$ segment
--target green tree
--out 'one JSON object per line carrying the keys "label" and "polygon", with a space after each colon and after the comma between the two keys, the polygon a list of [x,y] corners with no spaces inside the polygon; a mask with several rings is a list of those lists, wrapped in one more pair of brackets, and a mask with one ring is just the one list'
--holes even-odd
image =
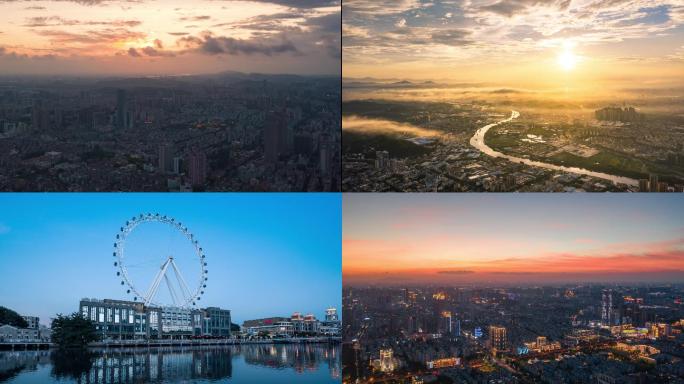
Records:
{"label": "green tree", "polygon": [[100,340],[100,336],[93,322],[83,317],[81,313],[76,312],[71,315],[67,316],[60,314],[52,321],[52,341],[61,348],[78,347],[86,347],[89,343]]}
{"label": "green tree", "polygon": [[28,326],[27,322],[16,312],[5,307],[0,306],[0,325],[4,324],[8,324],[16,327],[23,328],[29,327]]}

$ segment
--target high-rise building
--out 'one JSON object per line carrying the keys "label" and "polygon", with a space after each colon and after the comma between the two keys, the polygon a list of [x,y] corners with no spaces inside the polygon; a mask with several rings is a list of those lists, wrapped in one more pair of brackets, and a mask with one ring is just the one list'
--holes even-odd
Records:
{"label": "high-rise building", "polygon": [[544,336],[538,336],[536,340],[536,346],[539,350],[540,349],[547,344],[547,338]]}
{"label": "high-rise building", "polygon": [[441,312],[440,331],[446,334],[451,335],[452,333],[452,315],[450,311],[443,311]]}
{"label": "high-rise building", "polygon": [[320,170],[323,175],[329,174],[332,167],[333,157],[333,148],[334,146],[331,139],[329,135],[322,135],[319,147],[320,160],[319,164]]}
{"label": "high-rise building", "polygon": [[658,175],[656,174],[650,174],[649,181],[649,188],[650,192],[658,192]]}
{"label": "high-rise building", "polygon": [[507,339],[506,328],[498,326],[490,326],[489,330],[490,342],[490,346],[493,350],[500,351],[505,351],[507,348]]}
{"label": "high-rise building", "polygon": [[205,184],[207,175],[207,161],[206,154],[195,147],[191,152],[189,156],[188,167],[190,180],[192,187],[202,186]]}
{"label": "high-rise building", "polygon": [[383,170],[388,168],[390,163],[389,158],[389,152],[387,151],[377,151],[376,154],[376,159],[375,163],[376,169],[378,169]]}
{"label": "high-rise building", "polygon": [[380,370],[383,372],[388,373],[393,371],[395,367],[394,366],[393,351],[390,347],[386,349],[380,349]]}
{"label": "high-rise building", "polygon": [[130,114],[128,109],[129,103],[127,91],[120,89],[117,92],[116,104],[115,119],[114,124],[117,129],[124,129],[130,127]]}
{"label": "high-rise building", "polygon": [[38,99],[34,101],[32,109],[32,124],[33,128],[37,130],[44,131],[49,128],[49,114],[45,107],[43,100]]}
{"label": "high-rise building", "polygon": [[165,143],[159,146],[159,161],[158,168],[159,172],[165,174],[170,173],[174,171],[174,161],[175,149],[172,143]]}
{"label": "high-rise building", "polygon": [[602,325],[609,326],[613,325],[613,292],[609,289],[605,289],[602,293],[602,302],[601,309],[602,321]]}
{"label": "high-rise building", "polygon": [[175,174],[179,174],[183,172],[184,162],[182,157],[178,156],[173,158],[173,173]]}
{"label": "high-rise building", "polygon": [[461,323],[459,319],[456,319],[454,323],[454,335],[458,337],[462,336],[461,335]]}
{"label": "high-rise building", "polygon": [[288,135],[288,130],[286,116],[285,114],[279,111],[270,111],[266,117],[264,133],[264,155],[267,162],[272,163],[276,163],[281,155],[287,153]]}

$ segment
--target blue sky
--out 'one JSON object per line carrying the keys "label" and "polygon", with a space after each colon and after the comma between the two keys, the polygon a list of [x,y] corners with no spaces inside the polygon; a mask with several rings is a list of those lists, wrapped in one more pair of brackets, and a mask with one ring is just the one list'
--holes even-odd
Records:
{"label": "blue sky", "polygon": [[[233,321],[241,324],[244,320],[270,316],[288,316],[296,310],[322,317],[327,306],[341,307],[341,194],[28,194],[0,194],[0,304],[23,314],[40,316],[43,324],[57,313],[70,313],[78,310],[78,302],[82,297],[129,299],[116,274],[112,249],[116,234],[127,219],[140,213],[158,212],[180,220],[197,236],[207,256],[209,282],[201,302],[201,306],[217,306],[232,310]],[[138,236],[129,245],[131,254],[137,249],[152,249],[168,240]],[[166,247],[182,249],[174,244]]]}

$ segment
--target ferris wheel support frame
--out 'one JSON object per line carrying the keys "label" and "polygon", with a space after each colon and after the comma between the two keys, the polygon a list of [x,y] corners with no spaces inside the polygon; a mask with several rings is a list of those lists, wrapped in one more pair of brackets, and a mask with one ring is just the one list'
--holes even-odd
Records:
{"label": "ferris wheel support frame", "polygon": [[[113,255],[117,260],[113,265],[118,268],[117,276],[121,278],[121,285],[128,285],[127,293],[135,294],[134,301],[140,298],[145,305],[160,305],[153,301],[163,278],[166,283],[175,306],[184,307],[195,306],[203,294],[206,287],[208,269],[204,252],[195,236],[180,222],[165,215],[147,213],[132,217],[120,230],[116,237]],[[126,268],[125,247],[125,241],[128,235],[139,225],[146,222],[158,222],[168,225],[182,233],[191,243],[200,262],[200,274],[197,288],[193,290],[190,289],[179,268],[171,255],[164,261],[148,289],[144,294],[136,288],[131,279]],[[175,291],[168,275],[169,266],[173,269],[180,295]]]}

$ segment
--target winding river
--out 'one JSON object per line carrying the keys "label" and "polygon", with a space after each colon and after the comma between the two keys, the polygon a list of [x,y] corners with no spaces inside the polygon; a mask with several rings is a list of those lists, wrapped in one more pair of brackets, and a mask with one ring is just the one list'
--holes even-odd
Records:
{"label": "winding river", "polygon": [[506,159],[510,161],[547,169],[566,172],[594,177],[607,180],[617,184],[625,184],[631,186],[638,186],[638,180],[626,177],[618,176],[605,173],[588,170],[583,168],[562,166],[518,157],[506,154],[496,151],[485,144],[485,136],[488,130],[500,124],[512,121],[520,116],[520,113],[513,110],[510,117],[495,123],[490,124],[478,129],[474,135],[470,140],[470,144],[485,154],[493,157]]}

